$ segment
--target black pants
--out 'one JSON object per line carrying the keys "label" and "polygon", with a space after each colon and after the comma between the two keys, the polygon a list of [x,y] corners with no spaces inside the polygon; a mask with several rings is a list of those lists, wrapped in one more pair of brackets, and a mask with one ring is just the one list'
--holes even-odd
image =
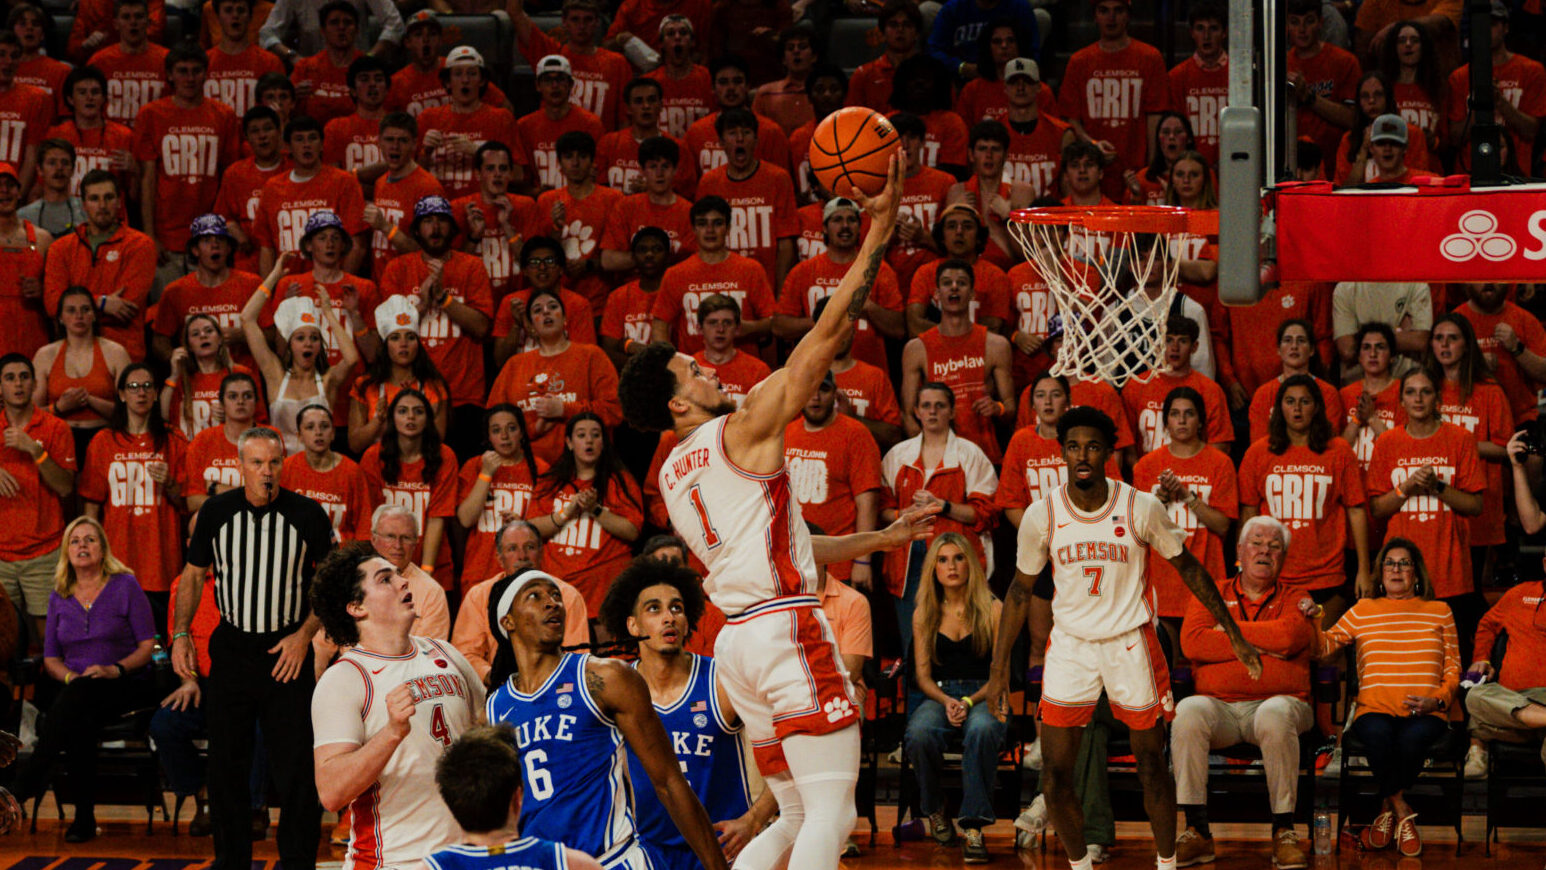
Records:
{"label": "black pants", "polygon": [[320,837],[321,814],[313,771],[310,705],[314,684],[312,655],[309,649],[298,678],[281,684],[270,675],[278,655],[268,653],[289,631],[251,635],[222,621],[210,639],[211,670],[205,704],[209,742],[208,786],[215,850],[214,870],[251,870],[251,811],[249,779],[254,749],[254,726],[260,724],[269,760],[269,771],[279,797],[280,818],[276,843],[284,870],[314,870]]}
{"label": "black pants", "polygon": [[78,678],[66,685],[54,684],[58,688],[38,725],[38,741],[33,754],[19,774],[17,788],[23,800],[39,795],[48,787],[50,771],[60,754],[64,754],[64,768],[69,778],[69,791],[75,805],[77,818],[94,816],[98,745],[103,727],[137,706],[153,702],[153,689],[148,679],[142,675],[114,679]]}
{"label": "black pants", "polygon": [[1358,717],[1350,728],[1363,745],[1366,757],[1377,784],[1379,798],[1383,799],[1412,787],[1421,773],[1430,748],[1444,733],[1447,727],[1445,721],[1435,716],[1398,717],[1383,713],[1370,712]]}

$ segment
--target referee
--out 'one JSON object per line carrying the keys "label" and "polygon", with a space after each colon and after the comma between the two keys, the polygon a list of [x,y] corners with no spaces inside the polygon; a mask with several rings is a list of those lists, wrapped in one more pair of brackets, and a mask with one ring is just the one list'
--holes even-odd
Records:
{"label": "referee", "polygon": [[249,775],[254,748],[254,726],[260,722],[281,810],[276,844],[285,870],[313,870],[320,838],[320,811],[313,773],[310,701],[315,679],[310,644],[321,623],[307,605],[312,572],[331,547],[331,523],[318,503],[278,486],[284,448],[278,434],[267,428],[249,428],[237,440],[243,487],[212,496],[199,511],[176,601],[172,653],[173,668],[183,679],[197,679],[195,651],[189,632],[207,570],[216,577],[215,598],[222,619],[209,641],[210,668],[205,706],[209,738],[208,786],[215,848],[214,870],[251,870]]}

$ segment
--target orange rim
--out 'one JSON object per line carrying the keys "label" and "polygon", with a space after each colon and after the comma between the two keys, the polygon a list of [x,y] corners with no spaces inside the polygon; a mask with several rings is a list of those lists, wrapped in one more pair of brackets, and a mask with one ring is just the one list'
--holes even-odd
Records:
{"label": "orange rim", "polygon": [[1010,221],[1016,223],[1059,226],[1079,225],[1094,232],[1123,232],[1140,233],[1214,235],[1218,232],[1218,212],[1213,210],[1193,210],[1170,206],[1120,205],[1100,205],[1096,206],[1054,206],[1016,210],[1010,216]]}

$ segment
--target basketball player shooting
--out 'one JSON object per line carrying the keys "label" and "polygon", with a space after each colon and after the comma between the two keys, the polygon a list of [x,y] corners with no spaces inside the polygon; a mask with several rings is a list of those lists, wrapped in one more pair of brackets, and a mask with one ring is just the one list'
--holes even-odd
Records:
{"label": "basketball player shooting", "polygon": [[1092,861],[1085,848],[1083,810],[1074,790],[1073,771],[1082,735],[1103,690],[1107,693],[1114,716],[1129,726],[1146,810],[1156,841],[1158,870],[1175,870],[1176,785],[1165,760],[1165,722],[1174,716],[1167,669],[1154,627],[1153,593],[1146,576],[1150,550],[1169,561],[1214,618],[1254,680],[1262,673],[1258,651],[1246,641],[1201,562],[1184,547],[1184,537],[1156,498],[1103,475],[1117,435],[1113,420],[1095,408],[1075,407],[1066,412],[1057,425],[1068,481],[1026,509],[1018,534],[1016,575],[1003,607],[987,695],[1005,706],[1011,648],[1026,619],[1036,577],[1050,561],[1054,583],[1053,626],[1046,652],[1040,713],[1042,719],[1043,785],[1049,818],[1074,870],[1090,870]]}
{"label": "basketball player shooting", "polygon": [[824,312],[792,352],[785,366],[751,389],[740,409],[720,391],[717,379],[666,343],[653,344],[632,358],[621,373],[619,390],[625,416],[637,429],[674,431],[680,439],[660,470],[659,484],[674,528],[708,568],[704,589],[728,619],[715,644],[716,666],[734,708],[741,713],[759,766],[777,800],[781,817],[742,850],[736,868],[761,870],[787,863],[802,870],[833,870],[856,817],[853,799],[860,757],[859,711],[816,594],[818,580],[811,542],[786,476],[783,434],[825,376],[864,309],[897,217],[906,157],[892,156],[885,188],[872,199],[856,189],[850,192],[873,220],[857,258],[832,295]]}

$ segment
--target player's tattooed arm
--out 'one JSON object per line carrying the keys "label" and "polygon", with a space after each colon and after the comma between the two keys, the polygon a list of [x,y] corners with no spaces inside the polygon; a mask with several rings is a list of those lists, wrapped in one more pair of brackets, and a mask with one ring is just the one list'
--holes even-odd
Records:
{"label": "player's tattooed arm", "polygon": [[1253,679],[1259,678],[1261,672],[1260,653],[1247,641],[1219,593],[1216,585],[1201,562],[1189,550],[1183,549],[1177,556],[1169,560],[1193,595],[1203,604],[1229,639],[1237,657],[1246,667]]}
{"label": "player's tattooed arm", "polygon": [[847,318],[851,322],[859,320],[863,315],[886,249],[877,245],[867,256],[860,284],[853,294],[846,312]]}
{"label": "player's tattooed arm", "polygon": [[603,676],[600,672],[599,668],[593,664],[586,668],[585,678],[587,691],[594,697],[598,698],[605,692],[606,684]]}

